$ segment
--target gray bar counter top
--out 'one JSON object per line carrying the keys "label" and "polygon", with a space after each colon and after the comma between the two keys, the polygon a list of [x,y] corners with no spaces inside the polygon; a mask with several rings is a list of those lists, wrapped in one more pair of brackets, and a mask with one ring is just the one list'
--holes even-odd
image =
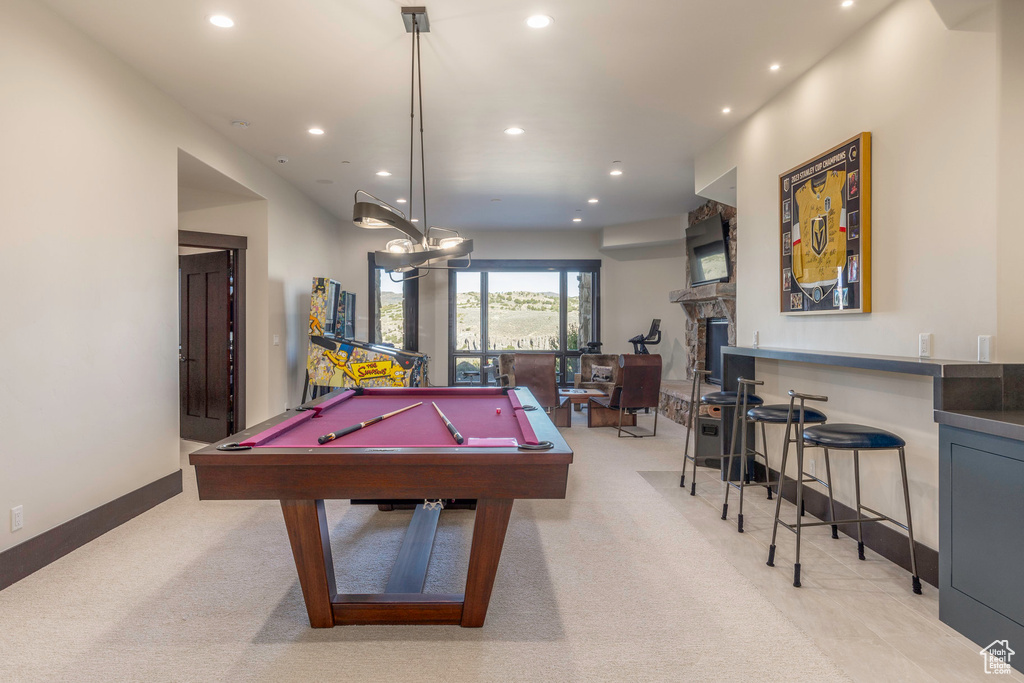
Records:
{"label": "gray bar counter top", "polygon": [[1024,442],[1024,410],[935,410],[934,417],[936,423]]}
{"label": "gray bar counter top", "polygon": [[760,359],[923,376],[933,377],[933,405],[936,411],[954,411],[958,413],[993,412],[1010,414],[1019,410],[1024,411],[1024,363],[992,363],[897,356],[876,355],[841,352],[761,347],[722,347],[722,356],[725,383],[733,387],[739,377],[754,378],[754,360]]}

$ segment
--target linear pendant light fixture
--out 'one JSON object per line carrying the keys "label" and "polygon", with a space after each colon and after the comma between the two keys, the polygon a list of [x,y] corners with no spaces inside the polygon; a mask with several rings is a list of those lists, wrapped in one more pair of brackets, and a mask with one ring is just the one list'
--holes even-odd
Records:
{"label": "linear pendant light fixture", "polygon": [[[367,192],[360,190],[355,193],[353,212],[353,224],[364,229],[396,229],[405,236],[390,240],[383,251],[375,251],[375,264],[389,272],[407,273],[403,279],[422,277],[428,273],[412,276],[407,274],[416,269],[432,270],[455,268],[446,264],[449,259],[469,256],[473,248],[472,240],[462,238],[457,231],[430,225],[422,233],[404,212]],[[420,33],[429,32],[429,21],[425,7],[403,7],[401,11],[407,32],[412,34],[412,73],[410,119],[410,181],[409,204],[410,214],[414,197],[414,155],[417,100],[419,105],[419,130],[421,167],[420,174],[423,203],[423,224],[427,226],[425,170],[422,101],[422,80],[420,50]],[[360,201],[360,195],[364,195],[372,201]]]}

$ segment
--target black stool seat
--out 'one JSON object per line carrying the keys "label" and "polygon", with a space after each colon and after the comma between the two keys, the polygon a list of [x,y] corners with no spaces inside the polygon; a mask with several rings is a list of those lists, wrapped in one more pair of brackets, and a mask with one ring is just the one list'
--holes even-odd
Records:
{"label": "black stool seat", "polygon": [[[748,419],[762,422],[783,424],[787,423],[790,408],[789,404],[773,404],[750,408],[747,413]],[[803,408],[803,420],[805,424],[813,424],[827,422],[826,414],[812,408]],[[798,406],[793,408],[793,423],[798,424],[801,410]]]}
{"label": "black stool seat", "polygon": [[897,435],[887,431],[869,426],[854,424],[824,424],[811,427],[804,430],[804,441],[809,445],[848,450],[893,449],[905,447],[905,441]]}
{"label": "black stool seat", "polygon": [[[736,404],[738,391],[722,391],[720,392],[714,392],[701,396],[701,403],[711,405],[727,406]],[[747,406],[757,406],[763,404],[763,398],[753,394],[747,394]]]}

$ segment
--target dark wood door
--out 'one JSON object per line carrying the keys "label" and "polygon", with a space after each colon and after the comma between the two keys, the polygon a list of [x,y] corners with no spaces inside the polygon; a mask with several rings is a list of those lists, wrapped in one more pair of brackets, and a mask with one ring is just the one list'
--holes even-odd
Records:
{"label": "dark wood door", "polygon": [[232,433],[231,414],[231,372],[230,339],[231,324],[229,251],[179,256],[180,278],[180,341],[179,374],[180,396],[180,436],[185,439],[208,442],[217,441]]}

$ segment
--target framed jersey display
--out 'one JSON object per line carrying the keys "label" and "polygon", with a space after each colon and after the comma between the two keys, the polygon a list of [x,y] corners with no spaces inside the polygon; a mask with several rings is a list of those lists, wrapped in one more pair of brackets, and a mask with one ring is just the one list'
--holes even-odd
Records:
{"label": "framed jersey display", "polygon": [[870,178],[871,134],[864,132],[779,176],[780,200],[780,311],[785,314],[863,313],[871,311],[870,266]]}

